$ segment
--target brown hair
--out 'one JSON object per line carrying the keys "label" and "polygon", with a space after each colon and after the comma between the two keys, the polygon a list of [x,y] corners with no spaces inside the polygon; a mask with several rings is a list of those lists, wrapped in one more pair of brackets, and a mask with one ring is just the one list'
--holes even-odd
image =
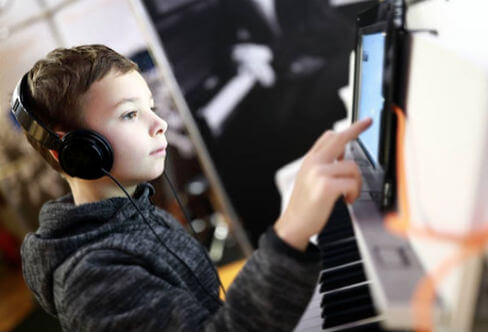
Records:
{"label": "brown hair", "polygon": [[[52,51],[43,59],[36,62],[28,74],[28,82],[33,102],[34,114],[42,124],[54,131],[58,130],[67,131],[83,127],[84,122],[81,107],[81,98],[88,90],[93,83],[105,77],[110,71],[114,70],[122,74],[138,69],[138,65],[104,45],[84,45],[68,49],[59,48]],[[56,159],[52,157],[48,150],[31,137],[27,136],[29,142],[56,171],[62,171]]]}

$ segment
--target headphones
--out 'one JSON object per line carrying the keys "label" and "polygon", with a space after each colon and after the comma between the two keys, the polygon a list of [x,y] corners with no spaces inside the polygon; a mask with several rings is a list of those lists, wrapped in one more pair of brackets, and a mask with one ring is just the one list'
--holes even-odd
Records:
{"label": "headphones", "polygon": [[55,133],[40,122],[29,108],[33,108],[34,102],[28,83],[28,73],[26,73],[17,84],[13,93],[11,103],[11,111],[15,118],[28,135],[33,138],[46,148],[57,152],[60,166],[65,173],[73,177],[92,180],[99,178],[105,175],[104,171],[109,172],[113,164],[113,153],[111,145],[104,136],[94,131],[86,129],[80,129],[69,132],[61,138]]}

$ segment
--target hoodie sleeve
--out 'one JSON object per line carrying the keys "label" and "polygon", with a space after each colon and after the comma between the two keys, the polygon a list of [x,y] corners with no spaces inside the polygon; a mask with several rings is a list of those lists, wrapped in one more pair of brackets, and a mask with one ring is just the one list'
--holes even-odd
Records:
{"label": "hoodie sleeve", "polygon": [[305,253],[293,249],[281,240],[271,229],[260,238],[259,247],[249,259],[227,292],[227,300],[216,312],[212,313],[196,299],[193,294],[182,288],[174,286],[174,280],[167,280],[151,272],[150,268],[130,254],[112,249],[93,251],[87,254],[62,278],[56,278],[54,288],[58,316],[64,329],[71,331],[179,331],[184,332],[209,331],[292,331],[303,312],[313,292],[319,270],[319,258],[318,249],[311,244]]}

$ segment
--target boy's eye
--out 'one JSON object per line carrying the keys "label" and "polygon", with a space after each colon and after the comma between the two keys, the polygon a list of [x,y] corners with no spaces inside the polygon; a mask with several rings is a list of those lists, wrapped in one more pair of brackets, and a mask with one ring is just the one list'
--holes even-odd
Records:
{"label": "boy's eye", "polygon": [[126,113],[121,116],[122,119],[130,120],[136,118],[137,116],[137,111],[133,111]]}

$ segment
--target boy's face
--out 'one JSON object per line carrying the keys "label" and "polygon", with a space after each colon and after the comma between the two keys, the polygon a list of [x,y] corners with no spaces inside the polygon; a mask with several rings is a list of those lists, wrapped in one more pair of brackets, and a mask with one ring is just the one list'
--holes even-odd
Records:
{"label": "boy's face", "polygon": [[167,142],[164,134],[167,128],[167,123],[156,115],[153,110],[154,102],[152,95],[144,79],[136,70],[123,74],[112,71],[107,76],[91,85],[89,89],[82,98],[81,102],[84,119],[87,127],[98,132],[107,138],[112,147],[114,155],[114,162],[111,172],[113,176],[126,185],[132,185],[151,180],[161,175],[164,169],[164,164],[166,153]]}

